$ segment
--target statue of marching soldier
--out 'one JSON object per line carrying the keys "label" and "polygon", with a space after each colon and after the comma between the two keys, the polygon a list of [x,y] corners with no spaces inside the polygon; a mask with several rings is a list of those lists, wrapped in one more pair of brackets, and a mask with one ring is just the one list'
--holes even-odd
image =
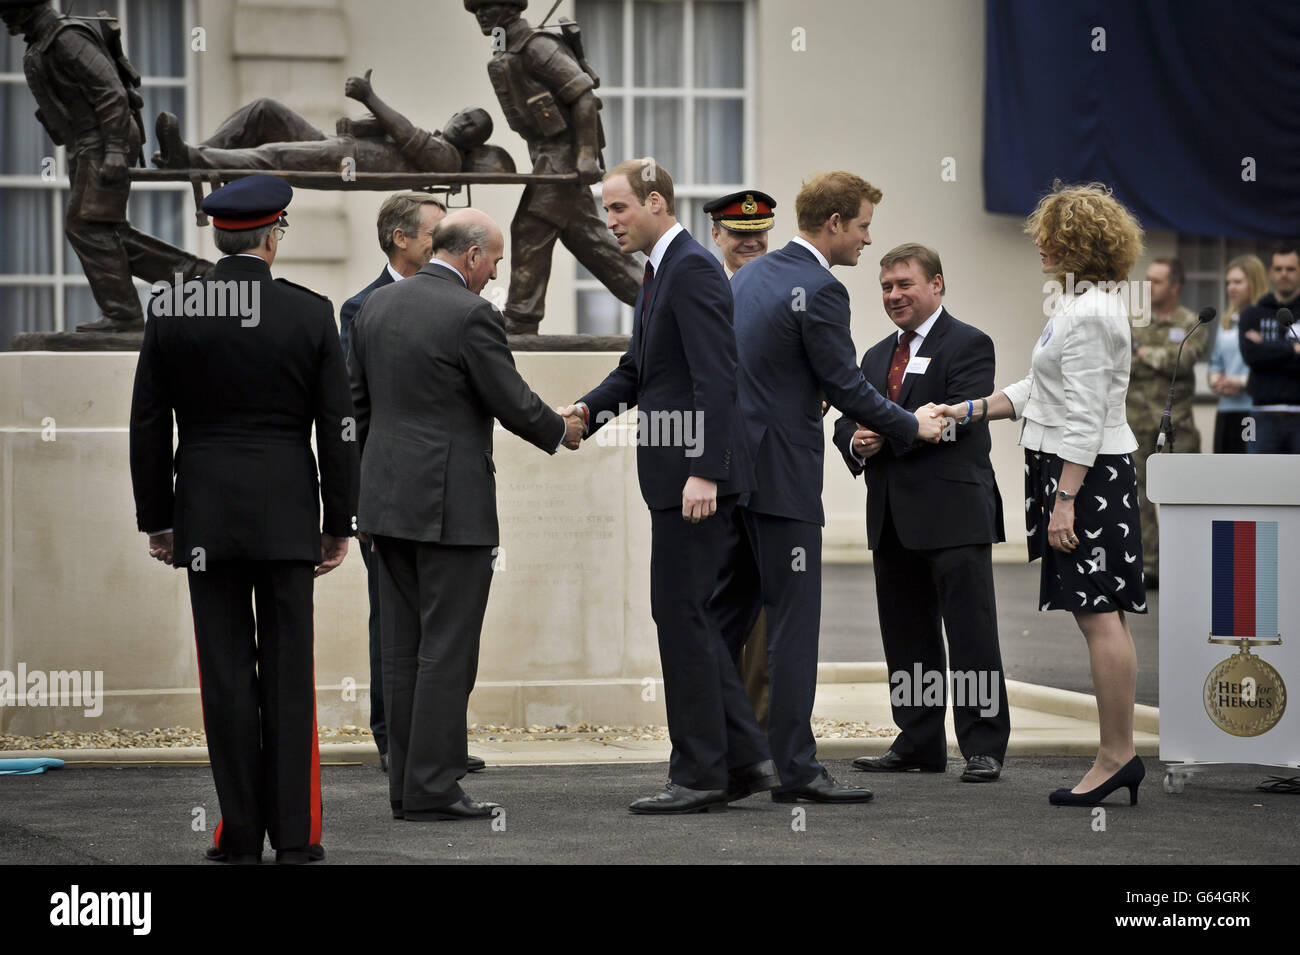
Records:
{"label": "statue of marching soldier", "polygon": [[208,274],[213,264],[130,227],[125,216],[130,189],[127,169],[140,163],[144,131],[141,115],[140,78],[123,53],[119,23],[105,14],[97,18],[60,17],[47,0],[0,0],[0,13],[11,35],[23,35],[27,45],[23,63],[26,79],[38,105],[36,116],[55,145],[65,145],[71,186],[65,221],[66,237],[78,255],[102,318],[77,326],[77,331],[140,331],[144,323],[140,301],[132,281],[133,274],[151,283],[172,280],[177,272],[189,279]]}

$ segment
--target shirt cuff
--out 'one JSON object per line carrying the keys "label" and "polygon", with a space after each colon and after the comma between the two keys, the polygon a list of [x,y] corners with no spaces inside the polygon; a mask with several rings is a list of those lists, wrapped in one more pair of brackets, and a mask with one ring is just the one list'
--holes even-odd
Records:
{"label": "shirt cuff", "polygon": [[151,537],[159,536],[165,534],[174,532],[174,528],[169,528],[152,532],[147,532],[147,535]]}

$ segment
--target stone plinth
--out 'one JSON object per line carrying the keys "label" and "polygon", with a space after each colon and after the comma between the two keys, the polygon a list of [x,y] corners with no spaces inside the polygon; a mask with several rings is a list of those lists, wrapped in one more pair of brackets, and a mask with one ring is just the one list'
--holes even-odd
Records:
{"label": "stone plinth", "polygon": [[[0,621],[4,625],[0,670],[102,672],[102,714],[87,717],[84,706],[0,706],[0,733],[30,735],[51,730],[201,725],[193,631],[185,575],[148,558],[147,538],[136,530],[128,460],[128,419],[136,356],[130,353],[56,353],[28,351],[0,354]],[[637,487],[634,449],[630,441],[586,442],[581,451],[548,456],[498,427],[495,442],[502,547],[483,632],[478,688],[471,699],[470,722],[501,724],[661,724],[665,721],[655,632],[649,610],[649,519]],[[317,582],[315,604],[316,670],[320,724],[369,724],[366,574],[354,542],[344,565]],[[596,383],[617,363],[617,353],[517,353],[520,372],[550,405],[566,404]]]}

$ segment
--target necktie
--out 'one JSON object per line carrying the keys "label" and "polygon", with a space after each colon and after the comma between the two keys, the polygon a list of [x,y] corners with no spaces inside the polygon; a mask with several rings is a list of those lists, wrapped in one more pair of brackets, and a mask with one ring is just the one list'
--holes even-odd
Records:
{"label": "necktie", "polygon": [[916,336],[915,332],[907,331],[900,338],[888,373],[888,396],[891,401],[896,401],[902,384],[906,368],[911,357],[910,352],[911,344]]}

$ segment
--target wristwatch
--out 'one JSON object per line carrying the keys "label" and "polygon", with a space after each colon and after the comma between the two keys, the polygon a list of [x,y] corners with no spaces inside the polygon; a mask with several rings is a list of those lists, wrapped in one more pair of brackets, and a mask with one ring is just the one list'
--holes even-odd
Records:
{"label": "wristwatch", "polygon": [[1058,489],[1056,493],[1057,498],[1064,501],[1072,501],[1076,499],[1079,492],[1071,493]]}

